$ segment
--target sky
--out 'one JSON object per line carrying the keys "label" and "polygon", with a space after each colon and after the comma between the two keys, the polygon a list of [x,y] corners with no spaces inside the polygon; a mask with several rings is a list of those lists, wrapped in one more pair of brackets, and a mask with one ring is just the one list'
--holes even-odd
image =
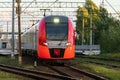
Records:
{"label": "sky", "polygon": [[[115,9],[118,12],[120,13],[120,0],[93,0],[99,6],[102,3],[102,1],[104,2],[104,6],[110,13],[115,13],[115,11],[114,10]],[[111,7],[112,6],[114,9],[113,9]],[[107,2],[109,2],[107,3]],[[108,3],[110,3],[108,4]],[[109,5],[109,4],[111,4]],[[110,5],[112,5],[110,6]]]}
{"label": "sky", "polygon": [[[116,10],[117,12],[120,13],[120,0],[92,0],[97,6],[101,5],[102,1],[104,1],[104,7],[108,10],[109,13],[116,13]],[[85,2],[85,0],[58,0],[58,2]],[[39,1],[45,1],[46,2],[49,1],[50,2],[51,1],[51,2],[55,2],[56,0],[21,0],[21,1],[28,1],[31,2],[31,1],[36,1],[37,2],[38,1],[39,2]],[[9,16],[9,14],[8,13],[0,13],[1,15],[3,15],[3,17],[4,19],[1,19],[5,21],[6,20],[6,17],[4,15],[6,15]],[[4,0],[3,1],[1,0],[0,2],[7,2],[9,1],[12,2],[12,0]],[[3,6],[10,6],[7,4],[4,3],[4,5]],[[117,16],[119,18],[118,15],[114,15]],[[110,3],[108,4],[107,1]],[[9,10],[7,10],[8,12]],[[2,12],[1,10],[0,12]],[[11,18],[9,20],[11,20]],[[4,7],[3,10],[4,10]],[[111,8],[114,8],[114,9]],[[11,13],[10,16],[11,16]],[[111,4],[109,5],[109,4]],[[110,5],[112,5],[110,6]],[[116,9],[114,10],[114,9]],[[10,4],[11,5],[11,4]],[[111,6],[112,6],[112,7]],[[11,9],[10,9],[11,10]],[[9,23],[10,24],[10,23]],[[5,26],[6,26],[6,25]]]}
{"label": "sky", "polygon": [[[120,13],[120,0],[91,0],[98,6],[100,6],[102,3],[103,1],[104,7],[105,8],[107,9],[109,13],[117,13],[115,12]],[[84,2],[87,0],[58,0],[58,2],[63,1],[68,2],[66,1],[75,2],[81,2],[79,1]],[[115,16],[119,17],[118,16],[117,14],[115,15],[113,16]],[[52,1],[56,1],[54,0],[49,0]],[[40,0],[38,0],[38,1],[39,1]],[[46,0],[44,0],[44,1],[45,1]],[[111,6],[112,6],[112,7],[111,8]],[[119,13],[119,15],[120,15],[120,14]]]}
{"label": "sky", "polygon": [[[104,2],[104,6],[110,13],[114,13],[115,11],[111,8],[107,2],[109,2],[115,10],[120,12],[120,0],[91,0],[94,2],[99,6],[102,2],[103,1]],[[59,2],[61,1],[70,2],[68,1],[75,2],[81,2],[79,1],[84,2],[86,1],[84,0],[57,0]],[[38,1],[46,1],[44,2],[50,1],[48,2],[53,1],[51,2],[57,1],[55,0],[35,0]],[[27,0],[20,0],[23,1],[29,1]],[[8,1],[10,0],[5,0]],[[32,1],[34,0],[29,0]]]}
{"label": "sky", "polygon": [[[92,0],[94,3],[97,4],[97,6],[101,5],[102,2],[104,2],[104,6],[109,11],[109,13],[115,13],[115,11],[110,7],[110,5],[113,7],[115,10],[120,12],[120,0]],[[81,1],[81,2],[84,1],[85,2],[85,0],[69,0],[69,1],[76,1],[77,2],[77,1]],[[67,0],[59,0],[59,1],[67,1]],[[108,4],[108,3],[110,3]],[[109,5],[109,4],[111,4]],[[108,2],[108,3],[107,3]]]}
{"label": "sky", "polygon": [[[116,13],[116,10],[119,14],[120,12],[120,0],[92,0],[97,6],[101,5],[102,1],[104,1],[104,6],[108,11],[110,13]],[[5,21],[6,19],[7,18],[3,15],[9,16],[10,16],[12,15],[7,13],[3,13],[1,12],[5,10],[5,9],[4,7],[1,11],[0,9],[0,14],[4,16],[2,16],[1,20]],[[58,0],[58,2],[85,2],[85,0]],[[54,2],[57,0],[36,0],[37,1],[35,2],[40,1],[51,2],[49,1]],[[10,2],[8,1],[12,2],[12,0],[0,0],[0,2]],[[9,4],[5,3],[4,4],[3,6],[11,6],[11,4],[7,5]],[[35,0],[20,0],[23,1],[27,1],[32,2],[30,1],[35,1]],[[7,25],[5,25],[0,24],[1,25],[5,28],[6,28]],[[117,14],[115,15],[120,21],[120,16],[119,18]],[[11,26],[10,29],[7,30],[11,30]],[[6,30],[6,29],[2,29],[5,30]],[[109,5],[108,3],[109,1]],[[7,11],[9,11],[8,9]],[[7,22],[5,23],[7,24]],[[10,24],[12,23],[8,23]],[[112,6],[112,7],[111,8],[111,6]],[[114,9],[113,10],[113,8],[114,8]],[[10,10],[11,10],[11,9],[10,8]],[[11,21],[11,18],[10,19]],[[11,25],[9,25],[9,26],[10,26]],[[16,30],[17,30],[17,29],[16,28]]]}

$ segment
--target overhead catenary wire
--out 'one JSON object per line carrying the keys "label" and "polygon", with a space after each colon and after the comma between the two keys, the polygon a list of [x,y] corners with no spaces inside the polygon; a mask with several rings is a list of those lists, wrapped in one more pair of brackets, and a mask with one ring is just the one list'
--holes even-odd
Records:
{"label": "overhead catenary wire", "polygon": [[[31,1],[29,5],[28,4],[26,8],[24,8],[24,10],[20,12],[20,14],[24,13],[24,11],[36,0],[32,0],[34,1]],[[15,20],[17,17],[16,15]],[[33,15],[32,14],[32,16],[33,16]]]}
{"label": "overhead catenary wire", "polygon": [[20,13],[24,13],[23,12],[35,1],[37,0],[33,0],[33,2],[32,0],[28,6],[27,4],[27,7]]}
{"label": "overhead catenary wire", "polygon": [[56,3],[58,0],[55,0],[51,5],[44,9],[39,9],[44,11],[44,17],[46,15],[46,11],[49,10],[50,12],[50,9],[48,8],[52,7],[52,5]]}
{"label": "overhead catenary wire", "polygon": [[50,6],[47,7],[49,8],[59,0],[55,0]]}
{"label": "overhead catenary wire", "polygon": [[120,18],[120,15],[110,3],[106,0],[105,0],[108,4],[116,13],[116,15],[117,13]]}
{"label": "overhead catenary wire", "polygon": [[[35,1],[35,3],[37,6],[38,8],[37,2],[38,1],[34,0],[31,2],[30,3],[21,13],[21,14],[24,13],[25,13],[33,17],[35,16],[27,12],[23,12]],[[50,6],[47,7],[49,8],[59,0],[55,0]]]}
{"label": "overhead catenary wire", "polygon": [[[24,7],[24,10],[20,12],[20,14],[25,13],[29,15],[30,16],[34,17],[35,16],[29,13],[27,13],[24,11],[28,8],[29,8],[30,5],[35,1],[36,3],[36,0],[34,0],[30,2],[31,3],[27,5],[25,9]],[[17,17],[16,16],[16,18],[17,18]],[[33,24],[34,24],[34,23],[33,22]]]}

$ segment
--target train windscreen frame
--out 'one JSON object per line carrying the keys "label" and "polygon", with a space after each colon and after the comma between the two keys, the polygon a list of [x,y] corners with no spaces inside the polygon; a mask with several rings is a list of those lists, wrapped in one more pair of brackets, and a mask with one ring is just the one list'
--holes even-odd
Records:
{"label": "train windscreen frame", "polygon": [[63,40],[61,41],[67,40],[68,36],[68,23],[66,22],[61,22],[56,24],[52,22],[48,22],[47,24],[46,22],[46,32],[47,40],[57,40],[58,41]]}

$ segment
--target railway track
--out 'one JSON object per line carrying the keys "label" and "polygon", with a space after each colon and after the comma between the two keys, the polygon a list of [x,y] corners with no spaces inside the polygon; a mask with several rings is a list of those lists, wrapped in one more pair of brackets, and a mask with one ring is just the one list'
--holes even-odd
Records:
{"label": "railway track", "polygon": [[0,64],[0,70],[7,72],[12,73],[26,77],[37,80],[75,80],[77,79],[67,76],[66,76],[55,74],[43,72],[32,70],[22,68],[10,66],[6,65]]}
{"label": "railway track", "polygon": [[83,56],[75,56],[78,57],[82,58],[95,59],[104,60],[109,61],[113,61],[120,62],[120,59],[109,58],[99,57],[95,57]]}
{"label": "railway track", "polygon": [[102,62],[90,61],[85,61],[89,63],[94,63],[95,64],[108,66],[114,68],[120,68],[120,66],[111,64],[107,64]]}
{"label": "railway track", "polygon": [[108,79],[97,75],[89,72],[86,72],[75,67],[67,65],[63,66],[48,66],[49,68],[53,70],[62,75],[63,75],[75,78],[78,80],[108,80]]}
{"label": "railway track", "polygon": [[[82,56],[80,58],[90,59],[89,60],[85,60],[85,62],[88,62],[88,63],[94,63],[94,64],[98,64],[98,65],[105,65],[105,66],[108,66],[113,68],[120,68],[120,65],[118,65],[120,61],[119,59],[108,59],[108,58],[101,58],[101,57],[99,58],[98,57],[88,57],[88,56]],[[114,65],[113,62],[115,62]],[[117,63],[115,64],[115,63]],[[111,62],[112,61],[112,62]],[[111,63],[112,63],[112,64]]]}
{"label": "railway track", "polygon": [[[56,71],[54,72],[51,71],[49,72],[44,71],[45,68],[44,67],[42,68],[43,70],[36,69],[36,70],[23,69],[23,68],[9,66],[0,64],[0,70],[16,74],[26,77],[33,79],[40,80],[109,80],[103,77],[97,77],[97,75],[87,72],[85,72],[76,68],[73,69],[73,66],[66,65],[64,66],[50,66],[53,71]],[[40,67],[41,69],[42,64]],[[45,67],[47,66],[45,65],[44,65]]]}

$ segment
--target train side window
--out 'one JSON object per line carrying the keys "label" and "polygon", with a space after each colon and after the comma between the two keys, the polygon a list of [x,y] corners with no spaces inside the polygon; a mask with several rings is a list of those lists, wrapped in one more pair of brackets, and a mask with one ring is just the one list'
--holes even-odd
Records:
{"label": "train side window", "polygon": [[5,49],[7,45],[7,43],[5,42],[2,43],[2,48],[4,48]]}

